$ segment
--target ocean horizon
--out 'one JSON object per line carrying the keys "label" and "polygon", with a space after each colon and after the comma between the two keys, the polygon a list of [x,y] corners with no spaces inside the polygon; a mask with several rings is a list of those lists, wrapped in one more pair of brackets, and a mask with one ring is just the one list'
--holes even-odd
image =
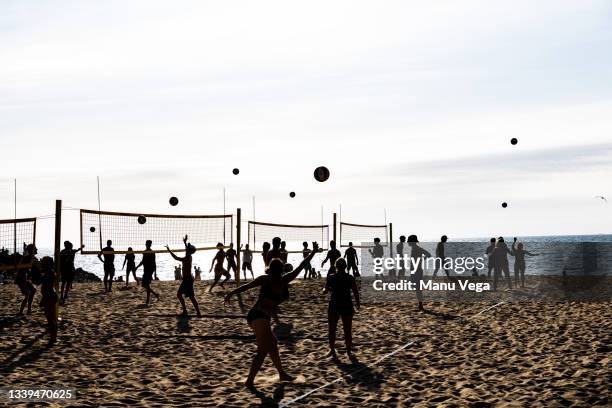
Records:
{"label": "ocean horizon", "polygon": [[[568,274],[579,274],[583,272],[580,265],[584,265],[584,249],[581,244],[586,243],[597,244],[590,249],[597,255],[589,261],[593,266],[585,268],[590,272],[597,274],[609,274],[612,267],[612,234],[591,234],[587,235],[561,235],[519,236],[519,241],[523,242],[526,250],[542,254],[537,257],[527,257],[527,275],[551,275],[562,274],[564,269]],[[482,256],[491,237],[467,238],[451,238],[446,245],[446,256]],[[171,258],[169,254],[159,253],[157,257],[158,276],[160,280],[174,280],[174,267],[180,263]],[[74,265],[103,278],[103,267],[96,255],[84,255],[77,254]],[[215,251],[200,251],[194,254],[193,265],[202,268],[202,279],[212,279],[214,274],[209,271]],[[372,262],[366,249],[359,252],[363,276],[371,276]],[[255,252],[253,266],[255,277],[263,274],[263,262],[260,254]],[[325,277],[329,264],[321,269],[320,264],[324,257],[323,253],[314,258],[311,265]],[[124,255],[117,255],[115,262],[116,271],[115,277],[125,276],[125,271],[121,271]],[[423,240],[420,245],[434,254],[436,241]],[[295,266],[301,261],[303,255],[291,253],[287,260]],[[39,257],[53,255],[53,248],[41,247],[39,251]],[[513,236],[508,235],[504,238],[510,248]],[[513,257],[509,257],[511,275],[513,270]],[[389,245],[385,244],[385,256],[389,255]],[[137,276],[142,276],[142,269],[138,269]],[[136,263],[140,262],[140,255],[136,256]],[[394,239],[393,248],[398,243]],[[457,276],[470,274],[466,272]]]}

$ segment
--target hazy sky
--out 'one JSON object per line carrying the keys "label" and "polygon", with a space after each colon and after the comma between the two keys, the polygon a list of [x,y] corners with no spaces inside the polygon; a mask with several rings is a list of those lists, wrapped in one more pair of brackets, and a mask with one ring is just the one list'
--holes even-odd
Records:
{"label": "hazy sky", "polygon": [[[398,1],[269,2],[139,1],[3,1],[0,7],[0,219],[13,217],[12,178],[18,179],[18,217],[51,214],[54,198],[62,198],[66,206],[96,209],[96,174],[102,178],[102,209],[138,212],[222,213],[222,188],[226,187],[228,211],[240,206],[250,219],[252,195],[256,197],[257,220],[286,223],[318,223],[323,204],[327,221],[341,203],[343,220],[364,223],[382,223],[385,208],[397,234],[419,233],[421,237],[467,237],[497,234],[538,235],[542,234],[612,233],[612,207],[595,199],[594,195],[612,195],[612,3],[608,1],[461,1],[424,2]],[[77,241],[77,212],[65,213],[65,237]],[[330,168],[331,179],[323,184],[314,181],[312,171],[319,164]],[[52,242],[50,221],[40,221],[39,243]],[[168,197],[179,196],[180,206],[169,208]],[[520,139],[517,147],[509,144],[511,136]],[[241,168],[240,176],[231,175],[234,167]]]}

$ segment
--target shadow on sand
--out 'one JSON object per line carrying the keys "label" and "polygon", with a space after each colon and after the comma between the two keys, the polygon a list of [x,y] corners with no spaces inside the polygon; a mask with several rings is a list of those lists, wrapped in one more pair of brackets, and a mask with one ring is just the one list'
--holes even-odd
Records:
{"label": "shadow on sand", "polygon": [[5,373],[10,373],[18,367],[22,367],[29,363],[33,362],[40,358],[44,352],[52,348],[48,343],[42,346],[35,347],[34,344],[47,335],[45,333],[41,333],[28,341],[21,347],[12,352],[0,365],[0,372]]}
{"label": "shadow on sand", "polygon": [[280,403],[284,397],[285,388],[285,384],[281,383],[276,386],[272,396],[268,396],[264,393],[256,389],[255,387],[249,388],[249,391],[255,396],[260,399],[259,407],[278,407]]}

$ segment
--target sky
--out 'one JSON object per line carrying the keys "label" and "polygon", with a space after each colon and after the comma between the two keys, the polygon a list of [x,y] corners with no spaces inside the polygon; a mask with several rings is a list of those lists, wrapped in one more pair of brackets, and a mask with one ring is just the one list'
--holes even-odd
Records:
{"label": "sky", "polygon": [[[376,1],[292,2],[48,1],[24,2],[8,0],[0,4],[0,218],[13,218],[13,180],[17,178],[17,216],[24,217],[52,214],[55,199],[62,199],[65,207],[97,209],[96,175],[101,179],[101,209],[135,212],[222,214],[224,188],[226,213],[241,206],[246,219],[252,219],[255,196],[257,220],[293,224],[320,224],[322,206],[325,224],[342,207],[342,221],[370,224],[393,222],[395,235],[415,233],[424,238],[517,235],[612,233],[612,207],[594,196],[612,196],[612,4],[608,1]],[[63,237],[78,241],[78,212],[65,211]],[[38,243],[49,246],[52,241],[52,221],[40,219]],[[332,177],[320,184],[312,176],[315,166],[328,166]],[[168,206],[169,196],[179,197],[179,207]]]}

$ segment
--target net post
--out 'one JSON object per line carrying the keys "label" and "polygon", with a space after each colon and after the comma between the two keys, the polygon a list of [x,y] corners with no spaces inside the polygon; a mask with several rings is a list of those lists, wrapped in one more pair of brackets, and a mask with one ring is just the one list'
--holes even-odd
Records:
{"label": "net post", "polygon": [[55,316],[57,322],[59,319],[59,284],[61,268],[60,259],[61,231],[61,224],[62,200],[56,200],[55,213],[55,234],[54,247],[55,269],[55,281],[54,283],[55,289],[58,294],[55,307]]}
{"label": "net post", "polygon": [[336,240],[336,231],[337,219],[337,215],[334,211],[333,216],[333,239],[336,244],[338,244]]}
{"label": "net post", "polygon": [[393,257],[393,230],[392,223],[389,223],[389,245],[390,257]]}
{"label": "net post", "polygon": [[237,261],[235,280],[237,285],[241,284],[240,283],[241,258],[241,208],[237,208],[236,227],[236,263]]}

